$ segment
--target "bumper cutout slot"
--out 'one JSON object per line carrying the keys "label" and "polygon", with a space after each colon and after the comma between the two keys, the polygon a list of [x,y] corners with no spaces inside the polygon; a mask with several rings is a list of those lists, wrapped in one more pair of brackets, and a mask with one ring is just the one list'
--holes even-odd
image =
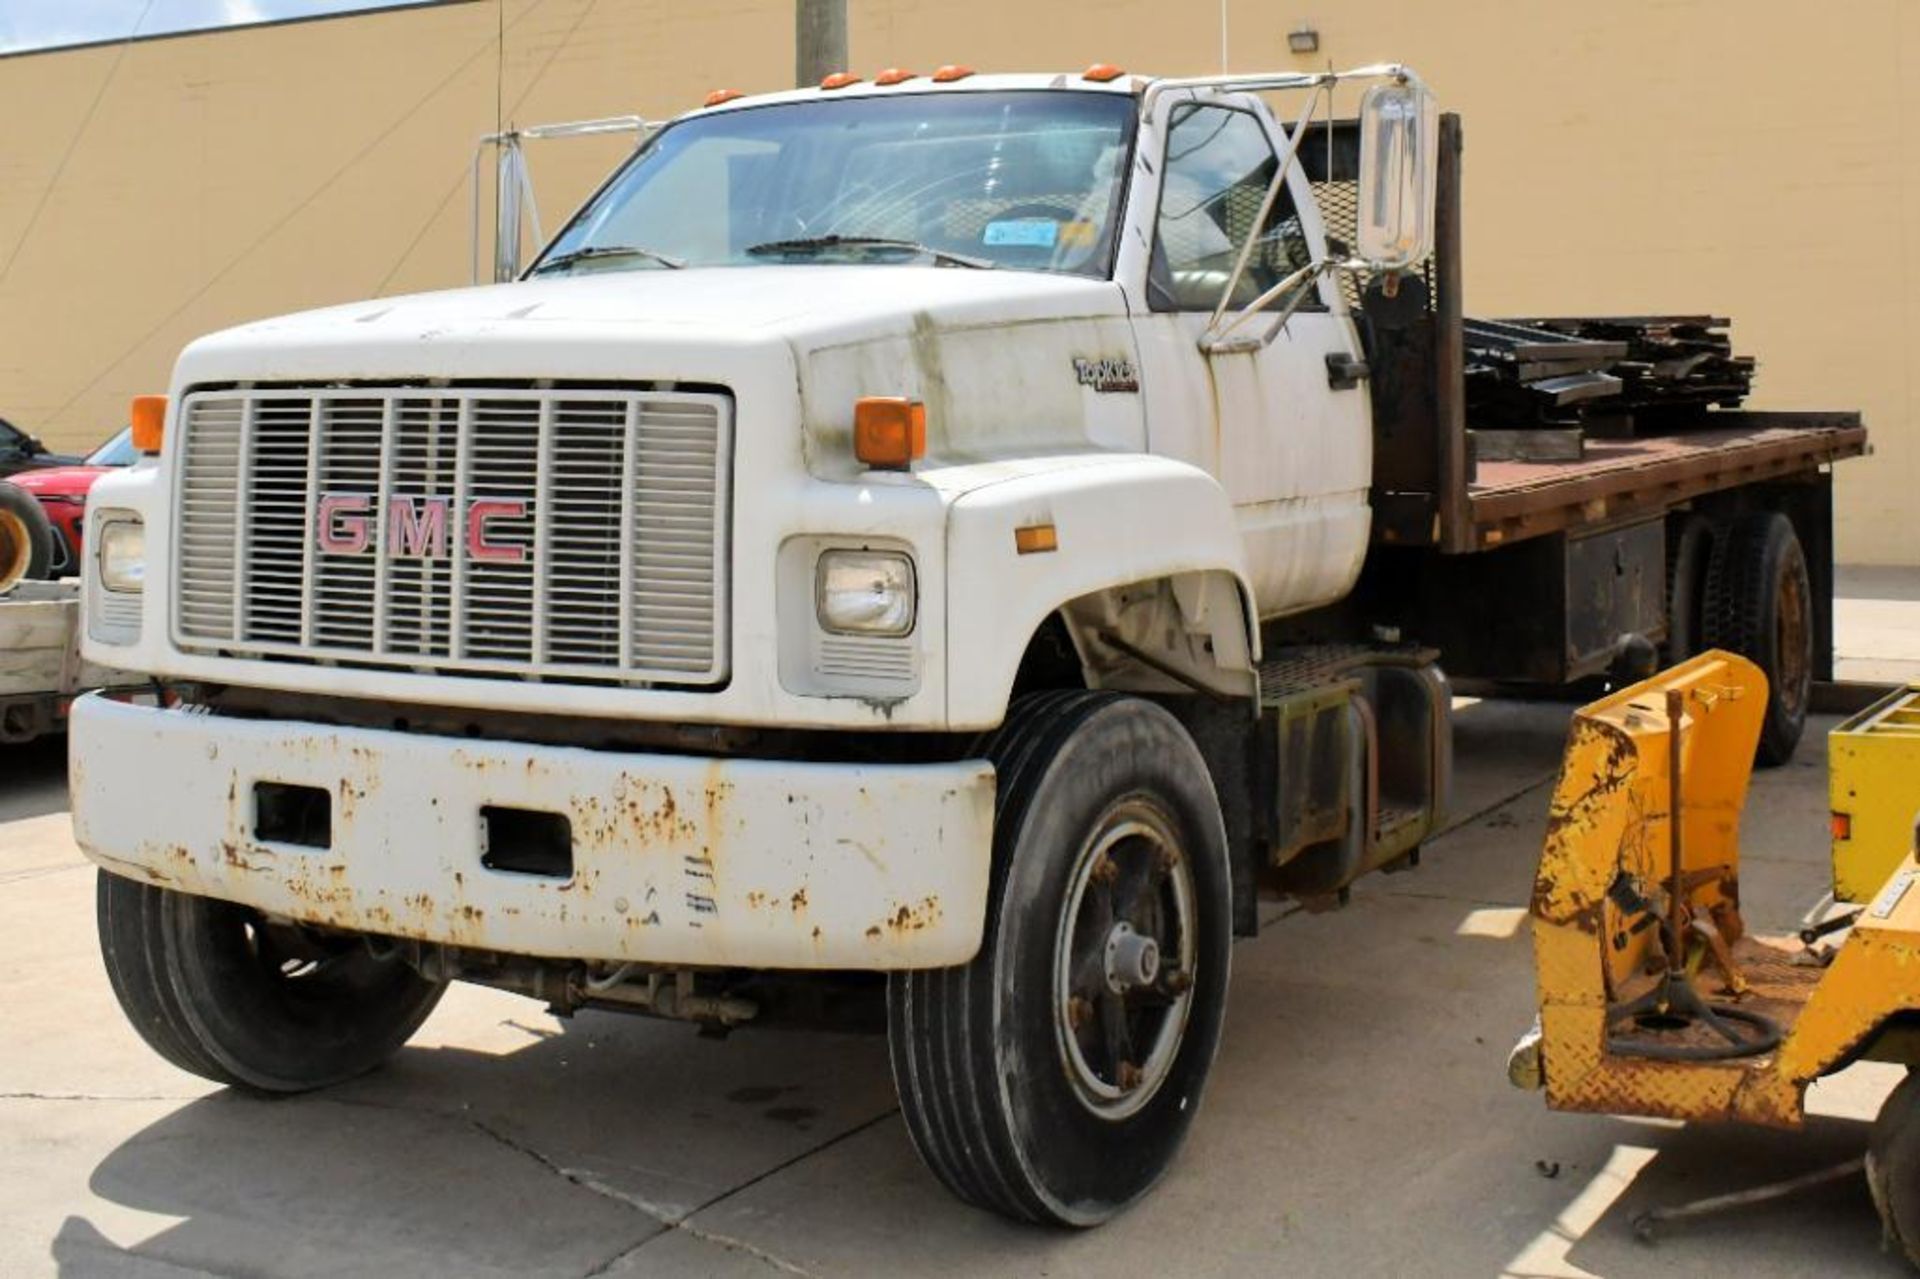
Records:
{"label": "bumper cutout slot", "polygon": [[481,863],[488,869],[566,880],[573,876],[573,849],[570,820],[562,814],[506,807],[484,806],[481,810]]}
{"label": "bumper cutout slot", "polygon": [[331,848],[331,794],[324,788],[262,781],[255,783],[253,790],[254,836],[260,841],[324,850]]}

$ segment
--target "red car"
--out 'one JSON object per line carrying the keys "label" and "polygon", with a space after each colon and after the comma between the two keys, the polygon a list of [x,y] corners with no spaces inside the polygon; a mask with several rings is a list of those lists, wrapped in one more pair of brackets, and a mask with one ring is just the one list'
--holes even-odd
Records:
{"label": "red car", "polygon": [[138,457],[127,427],[77,464],[18,472],[8,477],[11,483],[35,496],[46,512],[55,530],[55,544],[51,572],[55,577],[79,572],[86,497],[94,482],[110,470],[132,464]]}

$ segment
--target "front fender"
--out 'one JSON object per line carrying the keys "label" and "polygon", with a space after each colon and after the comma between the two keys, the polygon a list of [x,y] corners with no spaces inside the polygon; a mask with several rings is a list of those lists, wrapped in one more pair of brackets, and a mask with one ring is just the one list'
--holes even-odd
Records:
{"label": "front fender", "polygon": [[[1023,466],[1020,473],[970,489],[951,500],[948,513],[948,722],[953,729],[990,729],[1002,720],[1024,646],[1048,615],[1070,601],[1103,590],[1187,574],[1229,574],[1237,590],[1248,655],[1258,657],[1258,629],[1252,622],[1252,592],[1230,500],[1213,476],[1186,463],[1151,455],[1076,456]],[[1016,544],[1016,529],[1048,524],[1055,528],[1055,549],[1021,554]]]}

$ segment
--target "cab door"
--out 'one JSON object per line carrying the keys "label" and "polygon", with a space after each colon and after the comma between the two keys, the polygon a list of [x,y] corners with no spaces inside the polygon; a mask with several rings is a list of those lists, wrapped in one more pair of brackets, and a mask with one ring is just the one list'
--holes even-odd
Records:
{"label": "cab door", "polygon": [[[1190,94],[1164,102],[1142,128],[1128,248],[1118,266],[1133,306],[1151,451],[1197,464],[1217,476],[1233,504],[1260,613],[1267,618],[1339,599],[1357,576],[1368,538],[1371,435],[1369,400],[1364,380],[1351,376],[1362,352],[1336,280],[1327,276],[1271,342],[1249,350],[1204,352],[1200,344],[1275,171],[1282,139],[1268,114],[1251,98],[1199,99]],[[1324,236],[1307,179],[1295,164],[1228,305],[1227,318],[1297,269],[1325,255]],[[1272,315],[1249,316],[1235,335],[1264,333]]]}

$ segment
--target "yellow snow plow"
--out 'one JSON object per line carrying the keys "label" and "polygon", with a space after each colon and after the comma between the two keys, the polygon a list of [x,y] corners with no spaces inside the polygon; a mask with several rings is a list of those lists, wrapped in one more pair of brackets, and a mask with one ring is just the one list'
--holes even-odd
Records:
{"label": "yellow snow plow", "polygon": [[[1804,1121],[1804,1092],[1811,1081],[1867,1057],[1920,1066],[1920,873],[1911,843],[1866,905],[1786,939],[1748,935],[1739,908],[1739,825],[1768,691],[1763,673],[1744,658],[1715,650],[1585,707],[1575,715],[1554,797],[1532,903],[1539,1019],[1509,1062],[1515,1084],[1544,1089],[1549,1107],[1561,1110],[1796,1127]],[[1890,1236],[1920,1266],[1920,1074],[1911,1074],[1884,1103],[1863,1163]],[[1902,805],[1909,828],[1920,802],[1920,774],[1881,772],[1876,795],[1836,774],[1832,791],[1879,810]],[[1834,752],[1835,769],[1849,767],[1845,752]]]}

